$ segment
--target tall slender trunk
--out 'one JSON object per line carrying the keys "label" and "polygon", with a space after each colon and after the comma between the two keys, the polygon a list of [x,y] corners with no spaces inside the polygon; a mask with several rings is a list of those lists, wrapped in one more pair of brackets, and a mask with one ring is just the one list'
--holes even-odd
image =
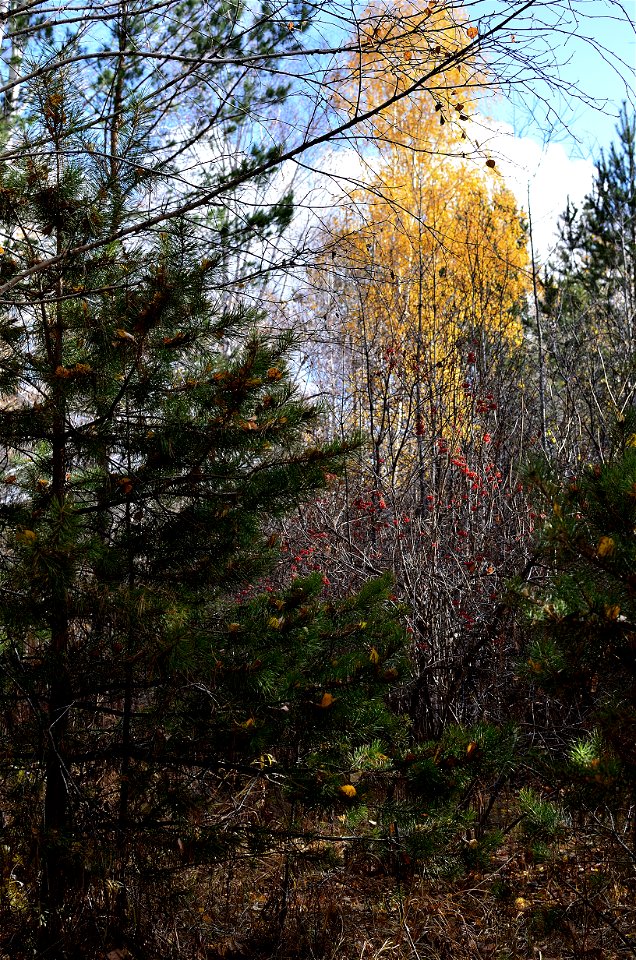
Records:
{"label": "tall slender trunk", "polygon": [[[75,884],[68,870],[65,835],[69,824],[69,768],[65,754],[72,694],[68,665],[70,629],[68,585],[58,578],[52,585],[51,594],[49,666],[48,707],[48,722],[45,745],[45,784],[41,892],[41,903],[45,920],[40,937],[40,949],[52,956],[62,957],[63,907]],[[66,499],[67,446],[66,407],[63,380],[53,387],[52,458],[52,479],[51,492],[54,509],[63,511]],[[62,305],[63,283],[61,273],[56,284],[57,302],[52,330],[49,337],[51,366],[54,371],[63,363],[63,347],[64,331]],[[61,234],[58,230],[56,255],[62,254],[63,244]]]}
{"label": "tall slender trunk", "polygon": [[[118,818],[117,827],[117,841],[119,860],[119,890],[116,906],[116,921],[123,929],[127,920],[129,900],[127,880],[127,851],[130,791],[131,757],[131,724],[133,709],[133,671],[131,660],[133,651],[132,620],[133,614],[131,610],[124,650],[126,661],[124,667],[124,693],[121,735],[121,756]],[[133,605],[133,591],[135,584],[135,558],[131,548],[132,524],[130,500],[125,505],[125,532],[127,544],[128,588],[129,594],[128,598],[129,608]],[[128,474],[132,474],[132,466],[130,450],[130,411],[127,397],[126,401],[127,459]]]}
{"label": "tall slender trunk", "polygon": [[545,455],[549,456],[547,437],[546,414],[546,363],[540,303],[539,302],[532,220],[530,197],[530,191],[528,186],[528,218],[532,271],[533,299],[536,325],[537,329],[538,359],[538,380],[540,425],[542,448]]}
{"label": "tall slender trunk", "polygon": [[[7,89],[4,96],[3,113],[5,118],[10,118],[15,111],[19,100],[21,85],[19,81],[24,52],[23,47],[23,41],[18,37],[11,36],[11,12],[19,5],[14,2],[9,4],[8,0],[3,0],[0,4],[0,23],[4,23],[4,17],[7,16],[8,32],[7,42],[8,48],[4,58],[8,60]],[[3,37],[0,32],[0,39]]]}

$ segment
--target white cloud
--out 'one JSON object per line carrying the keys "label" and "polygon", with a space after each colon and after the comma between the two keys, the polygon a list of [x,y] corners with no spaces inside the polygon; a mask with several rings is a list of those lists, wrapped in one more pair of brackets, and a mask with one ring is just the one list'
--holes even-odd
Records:
{"label": "white cloud", "polygon": [[[497,168],[514,194],[520,207],[527,212],[529,190],[535,252],[540,262],[546,262],[557,240],[557,223],[569,200],[578,206],[590,191],[594,180],[595,166],[591,159],[572,159],[561,143],[542,144],[530,137],[515,135],[510,125],[481,120],[473,122],[472,139],[480,141],[479,157],[486,155],[496,158]],[[315,189],[320,183],[320,208],[328,208],[330,200],[335,206],[341,196],[356,183],[371,179],[378,157],[363,158],[353,148],[328,152],[323,158],[322,175],[314,179]]]}
{"label": "white cloud", "polygon": [[[590,159],[572,159],[561,143],[542,144],[530,136],[516,136],[511,125],[477,117],[466,127],[474,152],[468,156],[481,168],[486,156],[496,159],[496,168],[516,197],[518,205],[527,213],[529,192],[535,254],[540,263],[546,263],[557,241],[557,223],[569,200],[578,207],[592,188],[595,172],[594,162]],[[353,189],[373,181],[382,158],[374,151],[360,151],[351,146],[339,145],[324,151],[313,166],[298,167],[294,162],[285,164],[268,188],[268,199],[293,185],[296,205],[295,225],[288,240],[293,243],[310,228],[329,220]]]}
{"label": "white cloud", "polygon": [[497,167],[513,192],[520,207],[527,211],[529,190],[535,250],[537,257],[545,263],[555,245],[558,219],[565,209],[568,199],[575,205],[579,205],[592,188],[595,166],[591,159],[571,159],[563,146],[558,143],[543,145],[530,137],[518,137],[514,135],[511,127],[501,124],[490,126],[486,137],[482,123],[480,141],[489,154],[497,157]]}

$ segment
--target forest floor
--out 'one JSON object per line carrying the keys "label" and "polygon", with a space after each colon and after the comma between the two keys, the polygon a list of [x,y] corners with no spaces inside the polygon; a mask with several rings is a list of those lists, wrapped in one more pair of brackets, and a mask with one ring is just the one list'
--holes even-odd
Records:
{"label": "forest floor", "polygon": [[210,939],[200,945],[204,960],[239,960],[274,957],[287,960],[512,960],[611,960],[636,956],[636,865],[632,853],[617,837],[602,843],[581,834],[555,845],[549,855],[538,859],[528,855],[527,846],[511,838],[483,864],[453,877],[448,860],[436,877],[430,869],[416,872],[399,860],[391,864],[348,850],[345,845],[318,841],[277,858],[236,862],[218,880],[219,895],[203,908]]}

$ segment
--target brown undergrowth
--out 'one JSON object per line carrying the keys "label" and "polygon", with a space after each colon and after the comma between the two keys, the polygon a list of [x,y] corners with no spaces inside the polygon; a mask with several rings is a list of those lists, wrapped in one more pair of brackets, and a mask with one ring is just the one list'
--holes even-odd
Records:
{"label": "brown undergrowth", "polygon": [[[182,954],[196,960],[362,960],[487,960],[609,960],[636,956],[636,875],[634,858],[617,833],[612,838],[587,825],[589,830],[577,829],[541,857],[532,856],[523,838],[512,833],[480,867],[460,869],[467,859],[462,850],[442,862],[417,869],[406,863],[396,849],[383,857],[368,854],[363,845],[335,839],[299,842],[270,857],[238,859],[220,869],[200,901],[193,897],[191,922],[200,932],[195,953]],[[324,836],[331,825],[315,823],[313,827]],[[174,946],[175,930],[164,930],[165,939]],[[471,840],[463,841],[468,852]]]}
{"label": "brown undergrowth", "polygon": [[[425,862],[415,864],[402,849],[401,838],[389,829],[383,837],[358,818],[352,829],[352,809],[335,809],[329,816],[285,810],[284,805],[266,805],[256,790],[240,805],[243,825],[256,824],[262,832],[259,849],[247,841],[212,869],[198,867],[184,851],[157,857],[139,885],[128,890],[130,935],[122,936],[107,921],[107,899],[118,892],[95,876],[68,916],[66,955],[83,960],[390,960],[609,960],[636,957],[636,859],[632,846],[633,810],[625,810],[622,819],[598,810],[572,821],[565,812],[558,837],[543,844],[529,837],[512,787],[490,818],[497,828],[497,841],[467,829]],[[4,879],[0,912],[0,960],[24,960],[32,957],[24,924],[29,890],[18,864]],[[277,836],[276,849],[264,840],[268,830]],[[170,871],[173,895],[168,897],[165,872]],[[91,925],[82,921],[92,911]]]}

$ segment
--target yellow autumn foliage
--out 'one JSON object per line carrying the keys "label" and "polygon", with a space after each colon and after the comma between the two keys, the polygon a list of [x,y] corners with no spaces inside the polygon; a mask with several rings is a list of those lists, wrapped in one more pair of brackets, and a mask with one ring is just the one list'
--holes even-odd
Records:
{"label": "yellow autumn foliage", "polygon": [[[528,258],[523,221],[510,190],[494,175],[440,151],[427,154],[387,146],[382,167],[368,189],[354,191],[343,213],[333,219],[320,284],[323,299],[320,307],[334,320],[333,337],[341,343],[345,364],[345,386],[354,418],[352,426],[372,434],[379,421],[390,446],[401,451],[401,465],[407,464],[417,438],[425,432],[451,441],[470,428],[471,392],[478,376],[474,352],[479,344],[483,357],[512,354],[522,341],[520,313],[529,288]],[[433,124],[433,116],[421,120]]]}
{"label": "yellow autumn foliage", "polygon": [[33,544],[37,539],[37,534],[33,531],[29,529],[26,529],[21,531],[16,534],[16,541],[27,544]]}
{"label": "yellow autumn foliage", "polygon": [[339,792],[348,798],[352,798],[356,796],[357,792],[355,787],[350,784],[346,784],[339,787]]}
{"label": "yellow autumn foliage", "polygon": [[349,425],[376,440],[376,474],[385,460],[391,477],[403,472],[418,454],[418,437],[442,438],[451,454],[473,424],[470,417],[479,357],[491,369],[493,353],[503,357],[514,353],[523,339],[520,315],[530,290],[530,275],[524,218],[493,162],[474,142],[470,121],[477,113],[471,94],[484,80],[469,53],[418,87],[416,78],[470,45],[469,24],[458,6],[431,3],[424,7],[400,0],[389,7],[370,7],[360,23],[359,53],[343,73],[337,99],[341,108],[362,115],[368,108],[416,85],[412,92],[366,122],[373,145],[366,167],[365,184],[351,191],[327,226],[323,262],[314,272],[318,312],[327,318],[327,328],[343,359],[329,358],[330,369],[339,369]]}
{"label": "yellow autumn foliage", "polygon": [[356,35],[352,39],[355,53],[334,75],[335,104],[350,116],[360,117],[381,103],[389,103],[388,107],[368,118],[364,124],[364,132],[376,141],[385,140],[392,144],[413,145],[413,138],[419,134],[410,114],[419,109],[422,97],[433,101],[437,109],[436,125],[452,125],[468,116],[467,90],[475,90],[484,79],[474,53],[463,53],[473,39],[461,5],[431,0],[426,4],[405,0],[394,0],[388,4],[371,3],[357,21]]}

